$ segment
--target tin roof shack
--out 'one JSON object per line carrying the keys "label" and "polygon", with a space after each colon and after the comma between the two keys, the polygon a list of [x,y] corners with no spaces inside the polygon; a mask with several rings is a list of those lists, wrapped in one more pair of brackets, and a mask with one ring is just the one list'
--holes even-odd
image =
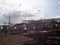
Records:
{"label": "tin roof shack", "polygon": [[14,25],[15,33],[19,33],[18,34],[25,32],[27,30],[26,25],[25,23],[22,23]]}
{"label": "tin roof shack", "polygon": [[7,34],[9,26],[10,25],[1,25],[0,28],[0,32],[3,33]]}
{"label": "tin roof shack", "polygon": [[59,18],[54,20],[56,21],[55,26],[56,29],[60,29],[60,19]]}
{"label": "tin roof shack", "polygon": [[0,27],[0,33],[2,33],[1,26]]}

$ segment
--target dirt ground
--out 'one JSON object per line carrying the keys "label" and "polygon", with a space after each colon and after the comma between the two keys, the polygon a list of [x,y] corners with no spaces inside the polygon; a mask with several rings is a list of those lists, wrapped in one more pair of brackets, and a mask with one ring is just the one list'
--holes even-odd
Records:
{"label": "dirt ground", "polygon": [[[23,36],[20,34],[13,35],[9,34],[11,35],[7,34],[0,34],[0,45],[23,45],[24,43],[24,42],[28,41],[28,38],[24,36]],[[30,37],[29,40],[32,40]]]}

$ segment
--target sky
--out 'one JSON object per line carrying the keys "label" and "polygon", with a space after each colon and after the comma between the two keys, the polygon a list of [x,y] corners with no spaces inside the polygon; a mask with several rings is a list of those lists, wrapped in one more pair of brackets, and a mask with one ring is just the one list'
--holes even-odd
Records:
{"label": "sky", "polygon": [[9,15],[11,18],[11,22],[14,23],[19,23],[23,21],[21,20],[35,20],[42,19],[55,18],[60,18],[60,0],[0,0],[0,24],[7,23],[8,23],[8,19]]}

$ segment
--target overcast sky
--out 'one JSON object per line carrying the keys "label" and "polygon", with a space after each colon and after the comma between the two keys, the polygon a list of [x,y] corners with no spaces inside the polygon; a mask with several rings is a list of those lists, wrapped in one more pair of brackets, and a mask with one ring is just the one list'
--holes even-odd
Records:
{"label": "overcast sky", "polygon": [[[33,19],[33,20],[37,20],[42,18],[43,19],[43,18],[60,18],[60,0],[0,0],[0,24],[1,24],[5,22],[7,23],[8,22],[8,19],[7,16],[11,16],[12,19],[10,20],[17,23],[17,22],[21,22],[22,20],[30,20]],[[19,15],[21,15],[19,16]],[[15,16],[15,17],[14,16]],[[14,18],[13,18],[14,17]]]}

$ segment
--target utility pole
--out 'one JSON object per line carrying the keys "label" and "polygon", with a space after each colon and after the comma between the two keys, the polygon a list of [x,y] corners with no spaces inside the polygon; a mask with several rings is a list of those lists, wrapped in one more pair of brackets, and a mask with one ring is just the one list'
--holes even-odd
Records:
{"label": "utility pole", "polygon": [[11,22],[11,18],[12,17],[8,16],[9,20],[8,18],[8,23],[10,26]]}
{"label": "utility pole", "polygon": [[12,24],[11,23],[11,16],[9,16],[3,15],[8,18],[8,25]]}

